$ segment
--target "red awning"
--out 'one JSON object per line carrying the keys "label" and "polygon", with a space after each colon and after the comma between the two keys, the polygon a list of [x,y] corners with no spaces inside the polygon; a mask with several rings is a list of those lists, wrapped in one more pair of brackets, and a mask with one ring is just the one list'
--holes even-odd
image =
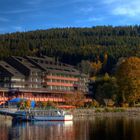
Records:
{"label": "red awning", "polygon": [[77,108],[75,106],[65,105],[61,105],[57,106],[58,108],[67,109],[72,109]]}

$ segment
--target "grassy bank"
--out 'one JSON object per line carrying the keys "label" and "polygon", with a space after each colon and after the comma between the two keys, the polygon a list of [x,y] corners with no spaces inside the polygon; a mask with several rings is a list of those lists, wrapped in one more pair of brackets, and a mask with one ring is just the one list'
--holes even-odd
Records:
{"label": "grassy bank", "polygon": [[92,117],[97,116],[97,117],[112,116],[114,117],[117,116],[115,117],[120,116],[140,116],[140,108],[94,108],[90,109],[78,109],[72,110],[72,113],[76,119],[78,117],[84,117],[82,118],[87,117]]}

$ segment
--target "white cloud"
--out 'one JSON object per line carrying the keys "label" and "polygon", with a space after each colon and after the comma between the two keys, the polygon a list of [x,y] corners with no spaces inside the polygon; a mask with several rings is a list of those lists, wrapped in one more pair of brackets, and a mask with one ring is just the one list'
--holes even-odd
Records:
{"label": "white cloud", "polygon": [[116,15],[120,15],[128,17],[138,17],[140,13],[140,0],[104,0],[104,2],[103,0],[104,4],[109,6],[111,10],[111,14]]}
{"label": "white cloud", "polygon": [[124,6],[120,7],[116,7],[113,11],[112,13],[115,15],[122,15],[126,16],[133,17],[139,16],[140,12],[140,9],[138,7],[132,8],[127,6]]}

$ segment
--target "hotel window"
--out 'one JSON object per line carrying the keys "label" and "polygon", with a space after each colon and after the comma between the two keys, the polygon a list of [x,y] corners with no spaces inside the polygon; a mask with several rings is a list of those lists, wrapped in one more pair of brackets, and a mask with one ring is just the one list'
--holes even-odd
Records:
{"label": "hotel window", "polygon": [[35,80],[36,79],[32,78],[32,82],[35,82]]}
{"label": "hotel window", "polygon": [[66,90],[66,87],[64,87],[63,90]]}
{"label": "hotel window", "polygon": [[68,87],[69,92],[70,91],[70,87]]}
{"label": "hotel window", "polygon": [[61,90],[63,90],[63,86],[61,86]]}
{"label": "hotel window", "polygon": [[71,92],[74,88],[72,87],[70,87]]}
{"label": "hotel window", "polygon": [[62,87],[60,86],[58,86],[60,91],[61,89],[62,91]]}
{"label": "hotel window", "polygon": [[52,85],[52,90],[56,90],[54,85],[53,87]]}
{"label": "hotel window", "polygon": [[11,79],[8,77],[4,77],[4,81],[9,81]]}
{"label": "hotel window", "polygon": [[51,82],[52,82],[52,79],[49,79],[46,81]]}
{"label": "hotel window", "polygon": [[51,89],[54,90],[54,86],[53,85]]}
{"label": "hotel window", "polygon": [[50,86],[50,90],[52,90],[52,86]]}
{"label": "hotel window", "polygon": [[5,87],[7,88],[11,86],[8,84],[4,84],[4,88]]}
{"label": "hotel window", "polygon": [[54,89],[57,90],[57,86],[54,86]]}

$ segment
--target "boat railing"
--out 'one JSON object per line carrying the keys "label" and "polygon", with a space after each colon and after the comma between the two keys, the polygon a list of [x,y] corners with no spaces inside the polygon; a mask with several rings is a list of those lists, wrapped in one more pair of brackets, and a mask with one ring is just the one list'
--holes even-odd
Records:
{"label": "boat railing", "polygon": [[19,111],[16,113],[20,113],[18,114],[23,115],[31,117],[38,116],[42,117],[47,116],[54,117],[55,116],[60,117],[69,115],[73,115],[69,113],[71,112],[69,112],[62,110],[51,109],[47,110],[33,110],[29,109],[31,110],[25,110]]}

